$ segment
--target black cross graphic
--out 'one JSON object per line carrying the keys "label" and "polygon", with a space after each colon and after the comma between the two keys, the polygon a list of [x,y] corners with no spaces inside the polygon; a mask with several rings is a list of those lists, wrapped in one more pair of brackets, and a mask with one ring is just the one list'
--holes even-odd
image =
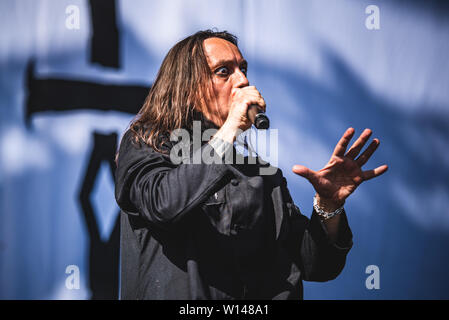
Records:
{"label": "black cross graphic", "polygon": [[[36,113],[46,111],[85,110],[89,109],[102,110],[112,110],[135,114],[141,107],[150,88],[137,85],[109,85],[92,82],[80,81],[72,79],[44,78],[37,79],[35,75],[34,61],[30,61],[27,67],[27,84],[28,92],[26,103],[25,122],[29,127],[31,116]],[[117,133],[113,132],[109,136],[93,132],[91,137],[94,141],[93,148],[78,197],[80,202],[90,241],[89,250],[89,283],[92,294],[91,299],[118,299],[119,244],[119,217],[117,217],[113,230],[108,241],[104,242],[100,237],[93,207],[90,202],[90,196],[99,170],[103,161],[107,161],[113,178],[115,170],[114,156],[117,149]],[[107,67],[118,69],[120,65],[119,44],[119,31],[116,24],[116,4],[114,0],[89,0],[93,28],[91,40],[91,62]]]}

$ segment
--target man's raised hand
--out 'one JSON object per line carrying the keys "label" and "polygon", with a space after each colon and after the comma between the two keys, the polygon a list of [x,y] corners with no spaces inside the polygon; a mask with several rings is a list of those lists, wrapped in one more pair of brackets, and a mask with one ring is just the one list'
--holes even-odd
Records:
{"label": "man's raised hand", "polygon": [[347,147],[355,132],[354,128],[348,128],[337,144],[329,161],[323,168],[318,171],[314,171],[302,165],[295,165],[292,170],[295,173],[307,179],[313,186],[319,197],[332,201],[337,206],[342,205],[347,197],[363,182],[379,176],[388,170],[388,165],[383,165],[371,170],[362,171],[362,166],[367,162],[379,145],[380,141],[378,139],[374,139],[362,154],[358,155],[368,140],[372,133],[371,129],[365,129],[359,137],[346,153]]}

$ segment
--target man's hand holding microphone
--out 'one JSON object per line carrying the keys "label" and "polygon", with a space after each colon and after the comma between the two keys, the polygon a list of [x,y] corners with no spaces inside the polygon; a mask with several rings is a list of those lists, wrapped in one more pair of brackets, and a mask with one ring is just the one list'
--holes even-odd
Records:
{"label": "man's hand holding microphone", "polygon": [[229,112],[226,120],[222,126],[214,136],[230,143],[234,142],[239,132],[247,130],[254,124],[259,129],[268,129],[269,125],[269,121],[264,113],[266,109],[266,105],[264,100],[260,93],[255,86],[248,86],[241,88],[236,88],[232,89],[231,98],[232,100]]}

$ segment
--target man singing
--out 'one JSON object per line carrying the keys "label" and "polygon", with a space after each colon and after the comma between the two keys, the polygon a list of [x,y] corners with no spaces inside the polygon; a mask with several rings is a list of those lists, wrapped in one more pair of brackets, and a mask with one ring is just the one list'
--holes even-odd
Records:
{"label": "man singing", "polygon": [[172,149],[176,144],[170,137],[178,128],[193,132],[194,121],[200,121],[201,130],[215,128],[216,132],[210,140],[191,148],[190,157],[212,152],[214,157],[222,159],[231,151],[235,151],[234,143],[239,132],[249,129],[252,125],[247,112],[249,106],[256,105],[263,110],[267,107],[259,91],[248,83],[247,74],[248,64],[238,49],[236,37],[228,33],[208,30],[198,32],[177,43],[167,54],[143,106],[122,138],[117,158],[115,197],[121,209],[121,299],[303,299],[302,281],[326,281],[336,278],[344,267],[347,254],[352,246],[352,236],[343,206],[346,199],[362,182],[383,174],[387,169],[386,165],[363,172],[362,167],[378,147],[380,140],[374,139],[364,152],[360,153],[372,133],[367,128],[347,151],[348,145],[354,134],[354,129],[348,128],[337,144],[329,162],[317,172],[300,165],[293,166],[293,172],[307,179],[315,188],[314,208],[310,219],[301,214],[291,197],[281,170],[276,168],[271,175],[260,175],[260,168],[267,165],[261,161],[251,162],[247,156],[243,162],[174,162]]}

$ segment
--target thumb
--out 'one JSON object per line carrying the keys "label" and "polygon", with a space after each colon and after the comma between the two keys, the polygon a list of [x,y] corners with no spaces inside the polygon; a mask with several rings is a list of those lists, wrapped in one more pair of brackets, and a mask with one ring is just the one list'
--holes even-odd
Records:
{"label": "thumb", "polygon": [[294,165],[292,169],[292,170],[294,173],[299,175],[307,179],[310,179],[313,173],[313,171],[306,167],[301,165]]}

